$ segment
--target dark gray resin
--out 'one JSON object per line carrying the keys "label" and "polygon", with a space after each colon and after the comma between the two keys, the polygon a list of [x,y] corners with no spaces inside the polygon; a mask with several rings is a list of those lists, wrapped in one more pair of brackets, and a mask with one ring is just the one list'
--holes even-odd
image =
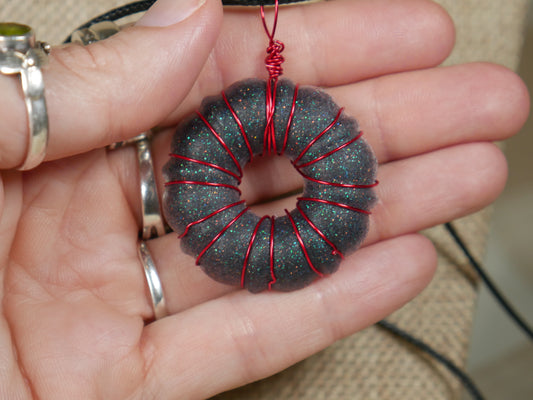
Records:
{"label": "dark gray resin", "polygon": [[[318,275],[309,264],[300,244],[295,230],[287,216],[276,218],[274,225],[273,272],[270,254],[271,219],[264,220],[259,227],[245,268],[244,262],[247,251],[260,217],[248,210],[227,227],[247,206],[241,203],[190,227],[189,232],[182,240],[184,251],[196,257],[211,244],[200,259],[200,264],[207,274],[216,280],[231,285],[240,285],[243,272],[245,287],[253,293],[270,288],[283,291],[297,290],[311,283]],[[239,192],[231,187],[217,187],[183,183],[167,185],[163,200],[165,216],[169,224],[177,233],[182,234],[188,225],[241,200]],[[285,153],[293,162],[311,141],[333,122],[340,109],[326,93],[314,87],[299,87]],[[375,182],[377,162],[370,148],[362,138],[315,163],[301,169],[302,173],[316,180],[344,185],[370,185]],[[360,246],[368,230],[369,215],[334,205],[303,200],[299,202],[301,209],[317,228],[346,256]],[[266,81],[253,79],[235,83],[225,91],[228,100],[241,122],[254,154],[262,154],[266,119]],[[197,114],[180,124],[172,141],[172,153],[217,165],[238,175],[238,169],[228,152]],[[236,121],[221,95],[204,99],[200,112],[225,143],[243,168],[250,159],[249,150]],[[331,274],[338,268],[340,258],[296,208],[291,214],[313,267],[322,274]],[[373,188],[346,188],[319,183],[305,179],[303,197],[325,200],[368,211],[376,200]],[[166,182],[179,181],[207,182],[237,187],[239,180],[225,172],[193,161],[170,158],[163,171]],[[299,161],[300,165],[336,149],[357,136],[359,131],[356,121],[342,113],[332,128],[312,145]],[[282,148],[295,93],[295,85],[287,80],[281,80],[277,87],[274,120],[277,150]],[[213,241],[225,227],[225,232]]]}

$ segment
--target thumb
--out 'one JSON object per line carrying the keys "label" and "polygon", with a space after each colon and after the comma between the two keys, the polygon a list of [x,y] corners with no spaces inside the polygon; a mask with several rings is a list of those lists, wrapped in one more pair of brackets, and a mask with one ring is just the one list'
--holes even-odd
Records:
{"label": "thumb", "polygon": [[[49,65],[43,68],[45,92],[49,118],[49,140],[46,161],[80,153],[134,136],[154,126],[177,107],[190,90],[209,55],[218,35],[222,16],[220,0],[159,0],[136,24],[103,41],[86,46],[70,45],[52,49]],[[0,75],[0,91],[3,95],[0,104],[0,169],[13,168],[20,164],[25,157],[28,140],[28,129],[27,113],[18,79]]]}

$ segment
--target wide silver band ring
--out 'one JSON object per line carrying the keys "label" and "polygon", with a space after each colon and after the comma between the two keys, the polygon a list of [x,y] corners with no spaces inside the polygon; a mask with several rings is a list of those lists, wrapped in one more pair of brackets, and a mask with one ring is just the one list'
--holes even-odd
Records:
{"label": "wide silver band ring", "polygon": [[141,241],[138,247],[138,253],[142,263],[152,302],[155,320],[161,319],[167,315],[166,303],[164,298],[162,285],[158,275],[156,267],[147,246],[145,242]]}
{"label": "wide silver band ring", "polygon": [[155,318],[156,320],[166,316],[166,306],[162,286],[155,265],[144,240],[152,239],[161,236],[165,235],[165,227],[161,213],[161,209],[157,189],[153,164],[151,153],[151,133],[147,132],[126,141],[115,143],[107,147],[111,151],[125,146],[134,144],[136,146],[139,170],[143,226],[140,234],[142,238],[139,245],[138,251],[144,270],[153,306]]}
{"label": "wide silver band ring", "polygon": [[151,151],[151,132],[146,132],[129,140],[112,144],[107,149],[114,150],[118,148],[133,144],[136,145],[139,170],[143,226],[141,236],[143,240],[147,240],[162,236],[166,233],[165,225],[162,217],[160,204],[154,170]]}
{"label": "wide silver band ring", "polygon": [[44,159],[48,142],[49,128],[47,108],[45,98],[45,92],[43,76],[41,69],[47,62],[47,56],[50,50],[48,45],[36,41],[34,32],[30,26],[14,23],[0,23],[0,73],[8,75],[20,74],[20,78],[28,117],[29,133],[26,157],[22,164],[18,169],[23,171],[32,169],[39,165]]}

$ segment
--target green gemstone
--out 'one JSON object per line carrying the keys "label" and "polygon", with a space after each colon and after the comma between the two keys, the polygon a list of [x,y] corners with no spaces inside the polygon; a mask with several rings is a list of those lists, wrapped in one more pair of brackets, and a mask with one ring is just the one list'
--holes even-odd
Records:
{"label": "green gemstone", "polygon": [[30,27],[26,25],[15,23],[0,23],[0,36],[21,36],[25,35],[31,31]]}

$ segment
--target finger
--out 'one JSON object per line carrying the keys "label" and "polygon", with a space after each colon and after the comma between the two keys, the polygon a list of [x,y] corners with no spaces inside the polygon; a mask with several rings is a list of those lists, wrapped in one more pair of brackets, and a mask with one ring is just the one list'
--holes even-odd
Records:
{"label": "finger", "polygon": [[334,275],[300,291],[286,294],[267,293],[254,296],[240,292],[201,305],[147,327],[144,334],[142,349],[148,365],[146,385],[163,398],[170,398],[178,392],[185,398],[205,398],[220,392],[269,376],[326,347],[341,338],[358,331],[381,319],[410,300],[424,288],[430,280],[436,265],[435,251],[428,240],[419,236],[407,236],[367,247],[350,260],[351,264]]}
{"label": "finger", "polygon": [[[462,143],[481,141],[496,141],[508,138],[522,127],[529,113],[529,96],[523,81],[511,71],[499,66],[490,64],[470,64],[403,73],[327,90],[339,104],[346,107],[346,113],[357,118],[364,133],[364,139],[370,143],[380,163],[420,154]],[[260,158],[246,166],[243,182],[240,187],[248,204],[264,201],[298,189],[302,186],[302,178],[284,157]],[[116,157],[115,162],[131,202],[133,210],[140,210],[138,179],[133,176],[135,162],[134,152],[124,158]],[[156,167],[159,172],[168,158],[171,137],[175,132],[170,129],[158,135],[153,145]],[[165,182],[159,181],[159,193],[163,193]]]}
{"label": "finger", "polygon": [[[338,103],[346,107],[346,112],[357,119],[364,133],[363,137],[371,146],[380,164],[433,151],[450,146],[471,142],[504,140],[517,133],[527,120],[529,112],[529,94],[524,82],[512,71],[494,64],[468,64],[463,65],[397,74],[366,81],[356,84],[332,88],[328,90]],[[298,189],[303,185],[302,178],[285,158],[262,159],[248,168],[240,188],[249,204],[267,200]],[[158,154],[164,154],[163,149],[158,149]],[[161,142],[161,147],[171,145]]]}
{"label": "finger", "polygon": [[[285,77],[300,83],[321,86],[336,86],[395,72],[432,67],[440,64],[451,52],[455,39],[453,22],[444,9],[433,2],[422,0],[412,0],[397,2],[386,0],[366,0],[360,1],[343,0],[332,2],[320,2],[300,7],[287,7],[280,10],[276,38],[285,43],[283,71]],[[265,52],[268,42],[256,8],[233,12],[229,8],[225,14],[223,29],[213,53],[190,94],[180,108],[164,121],[165,125],[174,124],[180,117],[196,108],[205,96],[217,93],[236,81],[253,77],[268,77],[265,67]],[[273,21],[272,12],[268,12],[266,18],[268,24]]]}
{"label": "finger", "polygon": [[[210,0],[190,17],[167,28],[132,27],[107,40],[87,47],[73,46],[53,50],[50,65],[45,74],[46,94],[50,118],[50,139],[47,160],[87,151],[137,134],[157,124],[175,122],[176,116],[194,107],[204,95],[214,93],[231,81],[252,76],[264,76],[263,67],[265,36],[257,12],[230,12],[226,18],[224,32],[185,105],[169,117],[164,118],[180,104],[206,59],[217,33],[219,15],[216,1]],[[293,60],[291,67],[287,66],[287,75],[306,83],[335,84],[386,72],[431,66],[437,64],[448,55],[453,41],[453,27],[449,18],[441,8],[427,1],[413,0],[399,3],[382,0],[377,2],[366,1],[358,2],[345,1],[283,9],[287,23],[280,27],[279,34],[290,38],[291,50],[285,56]],[[27,137],[27,127],[23,102],[11,102],[0,109],[7,122],[0,136],[0,169],[16,166],[23,158]],[[0,89],[7,99],[20,98],[20,90],[15,81],[0,79]],[[316,24],[327,16],[343,24],[325,24],[317,31]],[[314,59],[328,56],[328,60],[311,69]],[[250,59],[249,63],[235,61],[243,58]],[[352,35],[359,35],[355,42]]]}
{"label": "finger", "polygon": [[[376,188],[378,201],[372,211],[368,235],[363,245],[368,245],[400,235],[418,231],[459,218],[480,210],[493,202],[503,190],[507,177],[507,164],[504,154],[493,143],[485,143],[466,144],[447,148],[430,153],[385,164],[379,171],[378,176],[380,183]],[[297,198],[293,197],[282,200],[276,204],[272,203],[256,207],[258,212],[267,214],[289,207],[289,203],[295,204]]]}
{"label": "finger", "polygon": [[481,141],[497,141],[506,139],[519,131],[527,119],[529,112],[529,94],[524,82],[512,71],[495,64],[475,63],[399,74],[387,76],[353,85],[343,86],[329,90],[330,94],[346,107],[347,111],[357,119],[365,133],[365,138],[372,146],[380,163],[411,156],[462,143]]}
{"label": "finger", "polygon": [[[364,246],[405,234],[418,231],[474,212],[490,204],[498,195],[504,187],[507,172],[505,158],[497,147],[488,143],[474,143],[445,149],[404,160],[388,163],[379,170],[380,185],[376,188],[378,199],[378,203],[372,211],[369,231]],[[159,272],[170,313],[175,313],[237,289],[217,283],[208,278],[195,263],[194,258],[181,252],[177,235],[168,235],[148,243]],[[290,209],[294,208],[296,201],[295,197],[290,197],[275,203],[265,204],[252,209],[259,215],[281,214],[285,208]],[[350,268],[342,264],[341,269]]]}
{"label": "finger", "polygon": [[[72,45],[52,50],[49,64],[44,71],[50,130],[47,160],[58,158],[87,151],[142,132],[152,127],[175,108],[189,91],[215,43],[221,19],[220,5],[218,0],[191,0],[181,1],[161,0],[136,26],[129,28],[106,40],[86,47]],[[0,107],[0,115],[3,122],[0,128],[0,168],[16,167],[22,161],[27,144],[27,130],[26,113],[23,101],[12,101],[21,98],[20,89],[16,80],[0,76],[0,92],[10,101]]]}

